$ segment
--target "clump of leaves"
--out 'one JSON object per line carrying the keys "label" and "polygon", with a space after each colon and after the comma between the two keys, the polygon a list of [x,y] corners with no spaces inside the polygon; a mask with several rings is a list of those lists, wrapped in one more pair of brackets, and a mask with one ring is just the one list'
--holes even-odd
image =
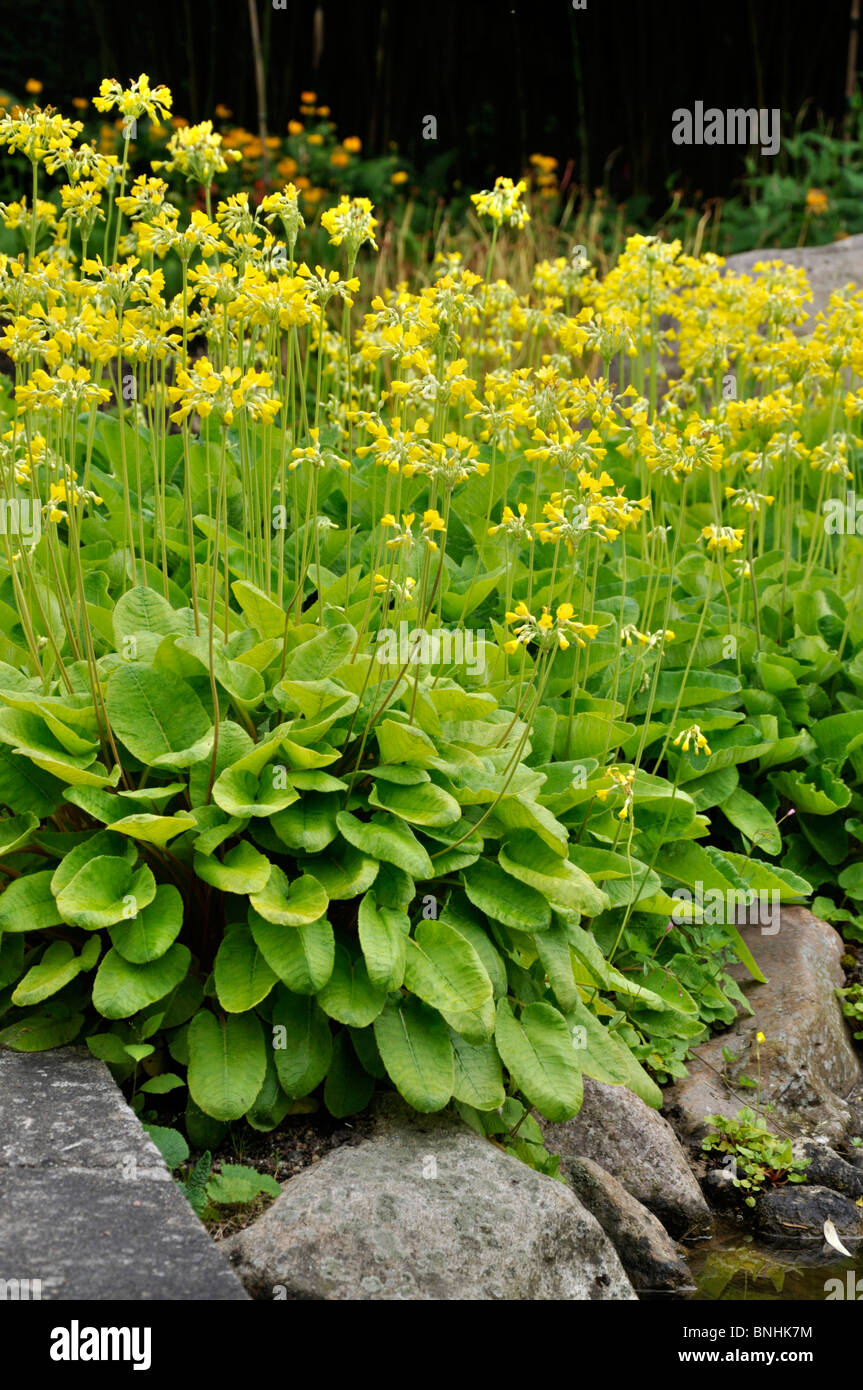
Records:
{"label": "clump of leaves", "polygon": [[706,1121],[714,1131],[702,1140],[702,1148],[708,1152],[718,1152],[731,1156],[732,1185],[748,1194],[744,1199],[747,1206],[755,1206],[756,1195],[767,1186],[781,1186],[788,1182],[800,1183],[806,1181],[806,1169],[810,1160],[793,1158],[791,1139],[778,1136],[768,1129],[765,1119],[745,1106],[736,1117],[708,1116]]}
{"label": "clump of leaves", "polygon": [[191,1206],[201,1220],[219,1219],[218,1208],[249,1205],[261,1196],[278,1196],[282,1189],[275,1179],[246,1165],[223,1164],[219,1173],[212,1173],[212,1154],[207,1150],[199,1158],[186,1179],[180,1185]]}
{"label": "clump of leaves", "polygon": [[863,985],[858,983],[836,990],[844,1016],[850,1020],[852,1024],[860,1025],[854,1033],[855,1039],[863,1039]]}

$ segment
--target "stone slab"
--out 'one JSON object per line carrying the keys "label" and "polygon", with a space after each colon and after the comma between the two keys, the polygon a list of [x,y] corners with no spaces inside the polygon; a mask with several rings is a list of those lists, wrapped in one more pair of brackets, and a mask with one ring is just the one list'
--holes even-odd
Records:
{"label": "stone slab", "polygon": [[0,1052],[0,1302],[20,1295],[20,1280],[38,1281],[42,1300],[220,1301],[248,1299],[241,1284],[178,1188],[159,1153],[114,1082],[106,1066],[81,1047],[39,1053]]}

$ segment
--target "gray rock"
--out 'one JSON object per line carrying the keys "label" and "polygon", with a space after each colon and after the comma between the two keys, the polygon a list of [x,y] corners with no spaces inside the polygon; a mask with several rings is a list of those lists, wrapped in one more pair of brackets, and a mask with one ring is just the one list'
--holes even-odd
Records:
{"label": "gray rock", "polygon": [[455,1115],[415,1115],[394,1098],[381,1104],[373,1134],[360,1145],[338,1148],[287,1182],[277,1201],[255,1222],[223,1243],[248,1291],[264,1299],[385,1300],[631,1300],[637,1297],[609,1240],[595,1219],[564,1184],[530,1169],[469,1129]]}
{"label": "gray rock", "polygon": [[807,1183],[819,1185],[854,1199],[863,1198],[863,1169],[845,1160],[826,1145],[810,1140],[796,1141],[793,1148],[795,1158],[810,1160],[806,1171]]}
{"label": "gray rock", "polygon": [[611,1085],[585,1077],[583,1105],[575,1119],[561,1124],[542,1123],[547,1149],[561,1156],[561,1171],[566,1177],[571,1159],[589,1158],[617,1179],[632,1196],[649,1209],[675,1238],[704,1233],[711,1226],[711,1215],[684,1153],[669,1123],[656,1111],[623,1086]]}
{"label": "gray rock", "polygon": [[174,1182],[134,1182],[103,1172],[44,1167],[0,1169],[0,1280],[39,1279],[42,1300],[109,1301],[239,1301],[248,1298],[234,1273]]}
{"label": "gray rock", "polygon": [[[697,1046],[686,1077],[667,1090],[663,1109],[681,1134],[695,1142],[705,1133],[704,1118],[712,1112],[734,1117],[742,1107],[757,1105],[756,1091],[736,1084],[741,1074],[757,1079],[756,1032],[764,1033],[766,1041],[760,1045],[761,1103],[775,1107],[766,1113],[769,1128],[794,1138],[819,1135],[834,1144],[855,1127],[853,1097],[861,1078],[860,1061],[833,990],[845,980],[840,962],[844,947],[836,931],[804,908],[784,906],[771,924],[741,926],[741,933],[768,983],[758,984],[741,965],[732,968],[755,1013],[739,1018],[731,1029]],[[737,1057],[730,1065],[722,1057],[725,1048]]]}
{"label": "gray rock", "polygon": [[821,1186],[806,1184],[777,1188],[767,1191],[758,1198],[753,1213],[754,1224],[761,1235],[788,1245],[824,1243],[824,1224],[827,1219],[832,1221],[840,1241],[853,1253],[863,1238],[863,1211],[848,1198]]}
{"label": "gray rock", "polygon": [[172,1178],[160,1155],[112,1079],[107,1067],[83,1048],[72,1048],[29,1054],[0,1050],[0,1300],[20,1295],[22,1280],[39,1281],[41,1299],[206,1301],[247,1300],[246,1293]]}
{"label": "gray rock", "polygon": [[825,310],[831,293],[852,282],[858,286],[863,285],[863,233],[821,246],[783,249],[765,248],[732,255],[726,259],[726,268],[737,274],[751,274],[753,265],[761,261],[780,260],[805,270],[813,294],[812,302],[804,307],[811,318],[805,323],[796,330],[802,334],[811,332],[815,326],[812,320],[817,313]]}
{"label": "gray rock", "polygon": [[677,1247],[656,1217],[632,1196],[618,1181],[590,1159],[573,1157],[566,1166],[569,1183],[586,1208],[593,1214],[614,1245],[629,1278],[640,1297],[673,1293],[681,1294],[694,1292],[695,1287],[689,1270]]}
{"label": "gray rock", "polygon": [[115,1170],[121,1178],[134,1172],[142,1178],[170,1182],[170,1175],[158,1151],[112,1079],[106,1066],[83,1047],[72,1047],[29,1054],[0,1049],[0,1167],[41,1168],[70,1167],[88,1171]]}

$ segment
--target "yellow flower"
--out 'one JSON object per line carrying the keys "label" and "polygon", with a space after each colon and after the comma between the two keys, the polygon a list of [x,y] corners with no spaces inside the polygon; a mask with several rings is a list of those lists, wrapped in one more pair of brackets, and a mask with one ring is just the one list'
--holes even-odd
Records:
{"label": "yellow flower", "polygon": [[812,187],[807,190],[805,203],[807,211],[817,216],[825,213],[828,209],[828,198],[822,189]]}
{"label": "yellow flower", "polygon": [[40,93],[43,88],[42,82],[32,78],[27,80],[25,86],[25,90],[30,94],[34,95]]}
{"label": "yellow flower", "polygon": [[356,136],[349,136],[342,142],[344,150],[352,154],[359,153],[362,147],[362,142],[360,138]]}
{"label": "yellow flower", "polygon": [[756,1043],[763,1044],[766,1040],[764,1033],[759,1031],[756,1035]]}
{"label": "yellow flower", "polygon": [[290,120],[287,127],[289,136],[297,136],[304,130],[304,126],[302,122],[295,120]]}
{"label": "yellow flower", "polygon": [[407,172],[403,170],[396,170],[391,176],[391,183],[395,185],[399,185],[403,184],[407,181],[409,176]]}

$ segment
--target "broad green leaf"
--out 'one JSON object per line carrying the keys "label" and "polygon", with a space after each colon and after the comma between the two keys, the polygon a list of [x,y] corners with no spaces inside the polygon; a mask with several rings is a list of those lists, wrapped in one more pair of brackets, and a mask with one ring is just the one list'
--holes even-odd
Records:
{"label": "broad green leaf", "polygon": [[147,864],[133,873],[126,859],[105,855],[96,857],[83,866],[57,894],[57,905],[66,923],[90,930],[111,926],[125,919],[131,918],[153,901],[156,891],[155,877]]}
{"label": "broad green leaf", "polygon": [[404,982],[406,943],[410,930],[410,921],[406,913],[378,904],[374,890],[368,890],[361,900],[358,915],[359,938],[369,977],[373,985],[387,992],[398,990]]}
{"label": "broad green leaf", "polygon": [[355,1114],[365,1109],[371,1099],[374,1089],[374,1077],[367,1073],[359,1060],[351,1042],[351,1036],[347,1030],[343,1030],[336,1036],[331,1064],[327,1074],[324,1092],[324,1102],[330,1114],[342,1118]]}
{"label": "broad green leaf", "polygon": [[271,922],[288,927],[307,925],[323,917],[327,910],[329,899],[323,887],[311,874],[304,874],[289,883],[287,876],[281,869],[273,865],[268,879],[262,890],[249,893],[251,907],[262,917]]}
{"label": "broad green leaf", "polygon": [[547,1118],[555,1122],[562,1122],[572,1118],[580,1109],[583,1093],[582,1076],[570,1029],[561,1013],[543,1001],[526,1005],[517,1021],[507,1000],[502,998],[497,1005],[495,1039],[500,1056],[520,1091]]}
{"label": "broad green leaf", "polygon": [[551,910],[547,899],[534,888],[513,877],[497,864],[487,860],[481,860],[461,873],[464,889],[471,903],[487,916],[508,926],[527,932],[542,931],[550,925]]}
{"label": "broad green leaf", "polygon": [[386,994],[371,983],[364,960],[360,957],[353,961],[345,948],[336,946],[332,975],[328,982],[316,997],[324,1013],[340,1022],[358,1028],[364,1027],[373,1021],[382,1010],[386,1001]]}
{"label": "broad green leaf", "polygon": [[662,1104],[662,1091],[643,1068],[623,1041],[599,1021],[595,1015],[579,998],[565,1011],[567,1022],[572,1032],[578,1062],[584,1073],[608,1084],[622,1084],[653,1108],[659,1109]]}
{"label": "broad green leaf", "polygon": [[172,992],[188,972],[191,957],[188,948],[176,942],[157,960],[142,964],[134,964],[126,961],[114,947],[105,956],[96,975],[93,986],[93,1005],[104,1017],[115,1019],[127,1018]]}
{"label": "broad green leaf", "polygon": [[239,924],[227,931],[217,953],[214,966],[214,978],[217,997],[223,1008],[230,1013],[246,1013],[268,995],[278,976],[270,967],[248,928]]}
{"label": "broad green leaf", "polygon": [[178,835],[195,828],[196,824],[194,817],[186,813],[168,816],[145,813],[136,813],[111,822],[107,828],[136,840],[162,848]]}
{"label": "broad green leaf", "polygon": [[191,685],[169,671],[140,665],[134,662],[116,668],[108,680],[106,706],[113,733],[133,755],[152,767],[187,767],[207,756],[212,747],[212,722]]}
{"label": "broad green leaf", "polygon": [[265,960],[281,981],[297,994],[308,995],[315,994],[326,985],[332,973],[335,949],[333,930],[326,918],[296,927],[287,927],[266,920],[250,908],[249,913],[250,930]]}
{"label": "broad green leaf", "polygon": [[4,933],[21,933],[62,925],[63,919],[52,890],[53,870],[47,870],[25,875],[12,881],[0,895],[0,930]]}
{"label": "broad green leaf", "polygon": [[403,1098],[415,1109],[423,1113],[429,1113],[443,1109],[451,1098],[455,1082],[453,1049],[448,1028],[438,1012],[414,997],[408,996],[397,1003],[389,1002],[374,1022],[374,1033],[380,1055],[389,1077]]}
{"label": "broad green leaf", "polygon": [[248,842],[244,840],[229,851],[222,860],[195,852],[193,861],[195,873],[206,883],[223,892],[237,894],[262,893],[269,879],[272,867],[269,860]]}
{"label": "broad green leaf", "polygon": [[451,1033],[451,1041],[454,1057],[454,1076],[453,1097],[482,1111],[496,1110],[504,1104],[505,1096],[500,1062],[496,1046],[492,1041],[475,1044],[470,1043],[456,1033]]}
{"label": "broad green leaf", "polygon": [[418,785],[401,785],[378,779],[369,793],[369,805],[389,812],[406,821],[419,826],[444,826],[453,824],[461,819],[461,808],[458,802],[443,789],[431,782],[424,782]]}
{"label": "broad green leaf", "polygon": [[460,1013],[481,1008],[493,998],[492,983],[477,953],[467,939],[444,921],[426,920],[417,924],[414,937],[408,940],[405,968],[405,984],[408,989],[433,1007],[444,1013]]}
{"label": "broad green leaf", "polygon": [[524,831],[506,840],[500,849],[498,857],[500,865],[506,872],[544,895],[551,903],[558,903],[589,916],[596,916],[608,906],[608,898],[582,869],[567,859],[561,859],[535,833]]}
{"label": "broad green leaf", "polygon": [[158,1149],[167,1166],[171,1169],[175,1169],[189,1158],[189,1147],[182,1135],[175,1128],[160,1126],[153,1124],[143,1124],[142,1127],[152,1140]]}
{"label": "broad green leaf", "polygon": [[336,816],[341,803],[336,794],[308,791],[298,800],[273,816],[271,821],[272,829],[288,848],[316,854],[325,849],[336,838],[338,831]]}
{"label": "broad green leaf", "polygon": [[189,1065],[188,1081],[191,1097],[204,1113],[218,1120],[228,1121],[238,1119],[253,1105],[265,1079],[267,1051],[261,1023],[254,1013],[231,1014],[218,1017],[207,1010],[200,1010],[191,1021],[188,1032]]}
{"label": "broad green leaf", "polygon": [[12,995],[13,1005],[28,1007],[39,1003],[65,987],[79,973],[80,963],[71,944],[63,941],[58,941],[48,946],[37,965],[32,966],[20,982]]}
{"label": "broad green leaf", "polygon": [[153,901],[139,911],[135,917],[110,927],[110,935],[113,946],[124,959],[134,964],[145,964],[162,956],[174,942],[181,929],[183,920],[183,901],[175,885],[163,884],[158,886]]}
{"label": "broad green leaf", "polygon": [[759,800],[741,787],[737,787],[721,804],[721,809],[726,818],[754,844],[760,849],[771,855],[780,854],[782,847],[782,836],[773,816]]}
{"label": "broad green leaf", "polygon": [[394,864],[418,880],[433,878],[434,872],[432,862],[427,852],[413,834],[409,827],[396,817],[380,813],[374,815],[369,822],[364,822],[347,812],[338,812],[336,819],[339,830],[347,841],[365,854]]}
{"label": "broad green leaf", "polygon": [[325,1077],[332,1057],[332,1036],[327,1018],[314,998],[299,996],[281,988],[278,992],[272,1015],[274,1059],[281,1086],[288,1096],[298,1098],[308,1095]]}
{"label": "broad green leaf", "polygon": [[67,1017],[30,1014],[0,1031],[0,1047],[23,1052],[37,1052],[69,1044],[75,1040],[84,1022],[84,1014],[77,1013]]}

